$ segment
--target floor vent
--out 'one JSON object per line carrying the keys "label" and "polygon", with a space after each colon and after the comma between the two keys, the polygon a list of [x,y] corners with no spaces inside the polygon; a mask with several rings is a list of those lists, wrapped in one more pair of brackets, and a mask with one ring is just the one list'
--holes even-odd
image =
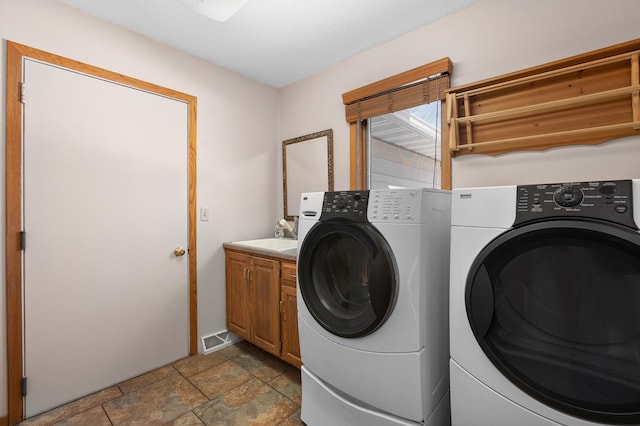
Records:
{"label": "floor vent", "polygon": [[241,339],[225,330],[211,335],[202,337],[203,348],[205,353],[212,351],[221,349],[234,343],[235,343]]}

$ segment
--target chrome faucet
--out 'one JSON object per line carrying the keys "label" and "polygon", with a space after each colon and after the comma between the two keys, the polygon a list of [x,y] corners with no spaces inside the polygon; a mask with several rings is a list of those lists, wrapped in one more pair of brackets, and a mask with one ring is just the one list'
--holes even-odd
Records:
{"label": "chrome faucet", "polygon": [[292,239],[297,239],[297,234],[296,230],[294,230],[288,222],[283,218],[279,222],[280,225],[282,225],[282,227],[288,231]]}

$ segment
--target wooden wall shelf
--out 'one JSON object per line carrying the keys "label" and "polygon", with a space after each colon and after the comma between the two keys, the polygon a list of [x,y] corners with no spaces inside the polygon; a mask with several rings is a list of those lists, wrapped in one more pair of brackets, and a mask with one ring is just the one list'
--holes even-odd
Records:
{"label": "wooden wall shelf", "polygon": [[626,136],[640,134],[640,41],[625,43],[629,50],[620,54],[621,45],[582,55],[552,64],[462,87],[449,89],[446,95],[446,123],[449,133],[449,148],[453,156],[473,153],[494,155],[512,151],[527,150],[540,150],[562,145],[595,144]]}

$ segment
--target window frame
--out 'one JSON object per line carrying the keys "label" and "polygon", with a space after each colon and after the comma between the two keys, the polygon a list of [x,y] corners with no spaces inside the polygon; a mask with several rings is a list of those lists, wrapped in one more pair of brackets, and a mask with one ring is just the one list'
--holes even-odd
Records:
{"label": "window frame", "polygon": [[[351,190],[366,189],[366,177],[367,171],[366,120],[370,117],[396,111],[439,100],[441,101],[441,129],[445,129],[443,120],[446,110],[446,92],[450,86],[450,77],[453,67],[451,60],[447,57],[426,64],[342,94],[345,107],[345,115],[350,127],[350,186]],[[448,132],[443,132],[441,138],[441,175],[442,189],[451,189],[451,159],[448,140]],[[433,90],[438,85],[438,91]]]}

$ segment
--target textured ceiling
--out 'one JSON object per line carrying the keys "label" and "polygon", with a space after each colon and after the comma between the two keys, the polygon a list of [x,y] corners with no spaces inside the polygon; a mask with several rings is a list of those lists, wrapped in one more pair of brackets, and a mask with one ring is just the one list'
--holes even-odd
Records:
{"label": "textured ceiling", "polygon": [[213,21],[194,12],[178,0],[58,0],[85,12],[163,43],[278,89],[306,77],[373,47],[384,43],[472,4],[480,0],[251,0],[235,15],[225,22]]}

